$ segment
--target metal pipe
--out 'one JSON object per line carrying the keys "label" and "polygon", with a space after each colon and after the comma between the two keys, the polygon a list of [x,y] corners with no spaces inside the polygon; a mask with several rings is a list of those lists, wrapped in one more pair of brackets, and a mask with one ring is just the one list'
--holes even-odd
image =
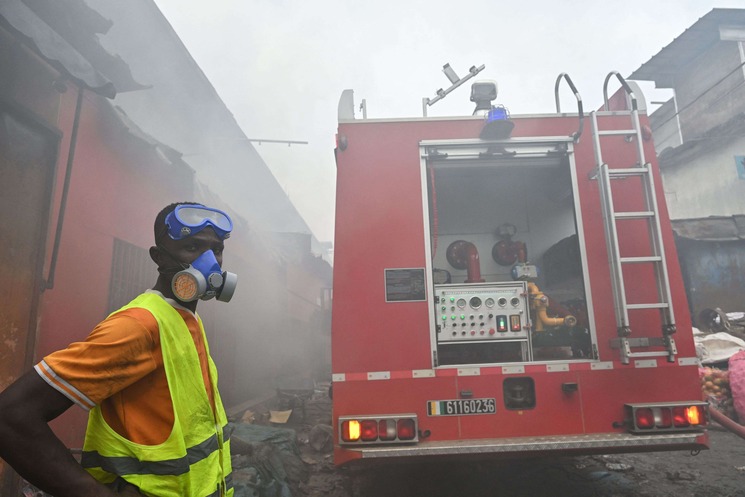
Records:
{"label": "metal pipe", "polygon": [[467,278],[464,283],[486,282],[481,276],[480,269],[480,257],[477,249],[473,243],[467,242],[464,247],[465,251],[467,266]]}
{"label": "metal pipe", "polygon": [[717,409],[710,405],[709,407],[709,411],[711,418],[723,427],[729,431],[735,434],[741,438],[745,439],[745,426],[741,425],[728,417],[721,412]]}
{"label": "metal pipe", "polygon": [[632,89],[618,71],[611,71],[606,77],[604,83],[603,89],[604,103],[604,110],[609,111],[608,85],[609,81],[612,76],[616,76],[621,85],[630,98],[631,102],[632,111],[637,111],[638,109],[637,100]]}
{"label": "metal pipe", "polygon": [[247,140],[250,142],[256,142],[260,144],[263,143],[285,143],[289,145],[296,144],[308,144],[308,141],[290,140],[268,139],[264,139],[248,138]]}
{"label": "metal pipe", "polygon": [[74,161],[83,97],[84,88],[81,84],[78,89],[73,125],[71,132],[65,176],[59,211],[53,248],[48,275],[42,286],[42,291],[52,289],[54,285],[54,279],[65,213],[67,200],[71,178],[72,168]]}
{"label": "metal pipe", "polygon": [[536,284],[532,282],[528,282],[528,289],[530,297],[530,302],[531,308],[536,312],[535,332],[544,332],[546,327],[566,326],[571,327],[576,325],[577,321],[575,317],[570,314],[563,317],[548,317],[547,310],[549,306],[549,300],[542,291],[538,288]]}
{"label": "metal pipe", "polygon": [[561,113],[561,109],[559,95],[559,87],[562,79],[566,80],[577,101],[578,106],[579,126],[578,130],[572,135],[575,143],[578,143],[584,127],[584,116],[582,99],[571,78],[565,73],[561,73],[557,78],[555,84],[555,100],[557,113]]}

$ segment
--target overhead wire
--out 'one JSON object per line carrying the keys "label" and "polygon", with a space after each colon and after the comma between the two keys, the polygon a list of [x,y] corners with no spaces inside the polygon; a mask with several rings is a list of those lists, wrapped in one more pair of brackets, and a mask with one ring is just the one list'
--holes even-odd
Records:
{"label": "overhead wire", "polygon": [[[680,108],[666,120],[656,126],[659,129],[673,119],[680,116],[683,112],[687,110],[707,94],[731,76],[738,70],[745,66],[745,60],[732,69],[730,72],[711,85],[695,98],[684,106],[685,107]],[[727,97],[744,84],[745,84],[745,77],[740,84],[731,89],[723,95],[719,97],[719,99]],[[702,140],[714,138],[715,137],[701,137],[696,139]],[[723,137],[722,135],[718,135],[717,138]]]}

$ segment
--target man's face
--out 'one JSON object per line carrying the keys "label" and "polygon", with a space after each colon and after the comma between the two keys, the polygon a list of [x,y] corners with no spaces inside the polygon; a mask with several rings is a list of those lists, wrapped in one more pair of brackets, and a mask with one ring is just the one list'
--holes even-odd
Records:
{"label": "man's face", "polygon": [[[222,267],[224,243],[217,235],[211,227],[208,227],[195,234],[179,240],[174,240],[166,235],[158,242],[168,253],[161,254],[169,259],[181,263],[190,264],[195,260],[203,253],[211,249],[213,252],[218,263]],[[164,264],[163,261],[156,261],[160,267],[166,267],[170,264]]]}

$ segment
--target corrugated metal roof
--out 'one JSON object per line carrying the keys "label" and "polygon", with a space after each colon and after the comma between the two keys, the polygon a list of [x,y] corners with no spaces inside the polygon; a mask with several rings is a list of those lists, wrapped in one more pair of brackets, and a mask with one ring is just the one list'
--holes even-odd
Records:
{"label": "corrugated metal roof", "polygon": [[45,59],[62,71],[81,82],[90,89],[110,98],[114,97],[116,93],[113,83],[101,74],[78,52],[65,40],[38,17],[35,13],[19,0],[0,1],[0,20],[4,19],[9,27],[26,37]]}
{"label": "corrugated metal roof", "polygon": [[720,41],[720,27],[737,27],[741,29],[745,28],[745,9],[713,9],[690,27],[630,75],[627,79],[636,80],[654,81],[658,88],[672,88],[676,77],[689,63],[716,43]]}
{"label": "corrugated metal roof", "polygon": [[26,43],[60,71],[67,74],[91,90],[112,99],[116,92],[147,88],[134,80],[125,62],[105,51],[98,42],[96,34],[106,30],[111,24],[89,8],[81,1],[70,1],[66,2],[33,0],[1,0],[0,5],[0,24],[17,33]]}

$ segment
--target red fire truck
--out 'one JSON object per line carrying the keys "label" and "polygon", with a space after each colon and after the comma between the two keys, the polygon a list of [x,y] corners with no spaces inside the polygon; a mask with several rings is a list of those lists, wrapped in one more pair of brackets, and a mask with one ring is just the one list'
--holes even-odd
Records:
{"label": "red fire truck", "polygon": [[[560,74],[555,85],[556,113],[512,116],[504,106],[495,105],[496,83],[473,82],[470,99],[477,105],[473,115],[461,117],[426,117],[426,108],[484,68],[472,68],[467,78],[450,77],[453,86],[423,101],[424,118],[368,119],[364,100],[362,119],[356,119],[352,90],[345,90],[340,101],[336,154],[337,180],[332,347],[332,391],[336,465],[367,459],[406,459],[436,456],[509,456],[707,449],[708,407],[702,400],[690,318],[646,113],[636,85],[612,71],[604,81],[604,107],[585,116],[580,95],[568,75]],[[564,81],[577,99],[577,112],[560,112],[559,89]],[[620,90],[608,99],[608,81],[618,79]]]}

